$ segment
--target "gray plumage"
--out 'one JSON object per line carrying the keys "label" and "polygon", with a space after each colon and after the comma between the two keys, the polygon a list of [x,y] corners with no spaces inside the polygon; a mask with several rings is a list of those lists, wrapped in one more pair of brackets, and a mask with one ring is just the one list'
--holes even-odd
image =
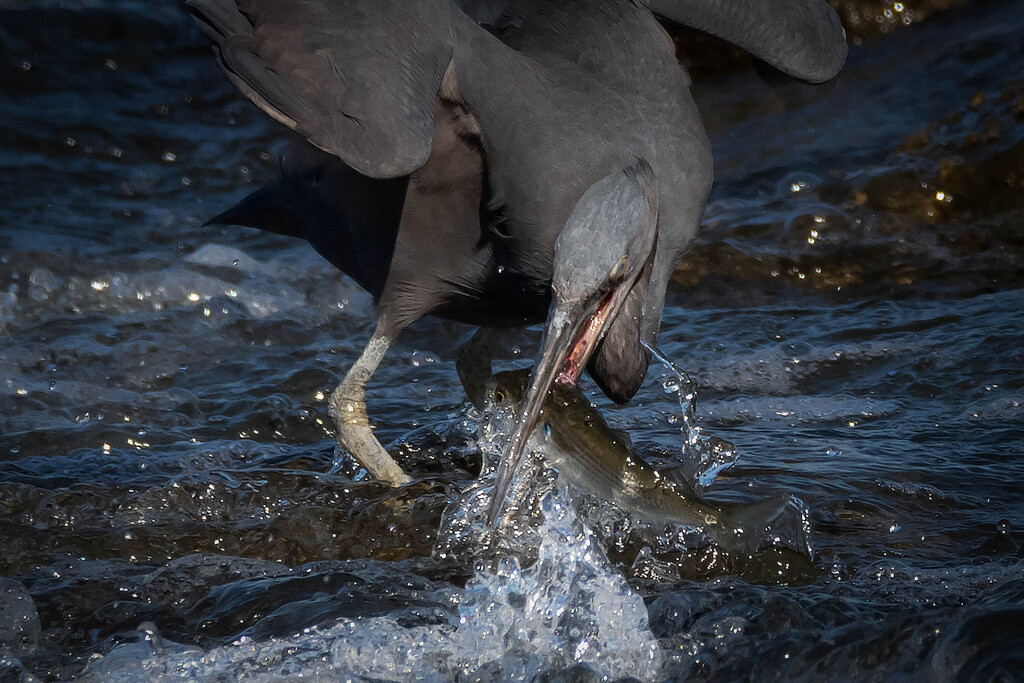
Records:
{"label": "gray plumage", "polygon": [[[846,55],[844,36],[834,11],[822,0],[460,0],[369,0],[276,2],[272,0],[188,0],[194,15],[215,43],[221,66],[245,96],[328,154],[304,152],[286,177],[213,220],[250,225],[301,236],[374,295],[380,316],[374,340],[336,393],[332,406],[341,442],[376,475],[394,484],[403,479],[364,424],[363,387],[390,342],[408,324],[428,313],[491,328],[548,321],[546,343],[551,342],[555,313],[576,316],[548,364],[581,359],[602,389],[616,401],[628,400],[637,390],[651,358],[640,342],[655,343],[668,280],[699,225],[712,177],[709,145],[672,44],[655,15],[718,35],[793,76],[818,83],[836,74]],[[579,326],[610,304],[611,315],[584,352],[577,353]],[[514,469],[530,420],[525,407],[502,471]],[[361,421],[342,416],[362,412]]]}

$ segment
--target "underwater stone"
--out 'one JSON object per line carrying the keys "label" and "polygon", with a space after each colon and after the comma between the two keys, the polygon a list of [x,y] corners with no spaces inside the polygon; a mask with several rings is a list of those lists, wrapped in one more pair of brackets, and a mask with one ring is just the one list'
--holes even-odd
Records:
{"label": "underwater stone", "polygon": [[0,657],[23,657],[33,654],[37,649],[41,635],[40,621],[35,605],[25,586],[19,582],[8,578],[0,578]]}

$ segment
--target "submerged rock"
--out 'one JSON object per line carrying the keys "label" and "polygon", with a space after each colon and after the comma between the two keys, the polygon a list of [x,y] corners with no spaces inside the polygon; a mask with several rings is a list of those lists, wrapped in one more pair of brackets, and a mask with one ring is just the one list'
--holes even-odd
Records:
{"label": "submerged rock", "polygon": [[8,657],[21,658],[35,653],[39,645],[41,634],[40,620],[34,602],[23,584],[10,578],[0,578],[0,657]]}

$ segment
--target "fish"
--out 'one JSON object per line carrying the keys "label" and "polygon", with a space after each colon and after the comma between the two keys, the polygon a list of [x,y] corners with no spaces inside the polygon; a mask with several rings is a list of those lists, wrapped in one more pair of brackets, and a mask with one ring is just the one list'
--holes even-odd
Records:
{"label": "fish", "polygon": [[[756,551],[764,530],[790,503],[790,499],[768,499],[750,504],[709,502],[703,499],[683,480],[661,474],[633,449],[627,434],[610,426],[577,386],[554,383],[546,399],[530,443],[568,483],[651,525],[685,526],[703,529],[725,552],[747,554]],[[467,389],[470,399],[478,409],[515,407],[522,399],[529,381],[530,368],[497,373]]]}

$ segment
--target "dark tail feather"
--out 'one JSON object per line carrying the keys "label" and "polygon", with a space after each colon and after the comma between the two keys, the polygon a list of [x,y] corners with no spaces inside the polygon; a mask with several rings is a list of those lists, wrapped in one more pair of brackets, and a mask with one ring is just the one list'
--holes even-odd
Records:
{"label": "dark tail feather", "polygon": [[254,192],[232,207],[208,220],[205,224],[236,225],[252,227],[287,236],[306,238],[305,220],[302,208],[303,199],[296,190],[295,183],[287,177],[283,177],[277,181]]}

